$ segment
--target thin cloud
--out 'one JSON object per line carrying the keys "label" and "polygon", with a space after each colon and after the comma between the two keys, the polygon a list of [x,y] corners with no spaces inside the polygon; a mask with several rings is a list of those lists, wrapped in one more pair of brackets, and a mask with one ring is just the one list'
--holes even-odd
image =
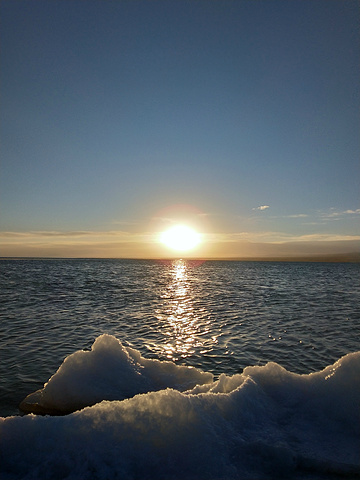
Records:
{"label": "thin cloud", "polygon": [[243,242],[277,244],[292,242],[323,242],[356,241],[360,241],[360,235],[321,234],[317,233],[311,234],[296,235],[283,232],[273,231],[265,231],[263,232],[237,232],[205,235],[206,241],[213,242],[227,243],[230,242]]}
{"label": "thin cloud", "polygon": [[321,214],[322,218],[333,219],[337,219],[343,217],[354,215],[360,215],[360,209],[354,209],[356,210],[351,209],[345,210],[344,211],[336,210],[335,208],[331,208],[329,212],[323,213]]}
{"label": "thin cloud", "polygon": [[167,217],[156,216],[151,218],[153,219],[152,220],[157,222],[168,223],[172,223],[170,224],[177,223],[177,220],[173,218]]}
{"label": "thin cloud", "polygon": [[155,216],[150,219],[154,221],[166,223],[170,223],[174,224],[175,223],[179,223],[179,218],[184,217],[195,218],[199,218],[201,219],[210,217],[213,214],[202,212],[198,213],[193,213],[190,215],[175,215],[170,217],[168,216]]}
{"label": "thin cloud", "polygon": [[325,242],[354,241],[358,241],[360,240],[360,236],[358,235],[352,235],[330,234],[309,234],[307,235],[302,235],[298,237],[294,237],[294,240],[301,241],[321,241]]}
{"label": "thin cloud", "polygon": [[[272,216],[271,219],[286,218],[294,218],[292,219],[300,218],[298,219],[313,217],[315,221],[304,223],[302,225],[324,225],[328,221],[336,221],[351,217],[354,217],[360,215],[360,209],[339,210],[335,208],[332,208],[327,211],[322,211],[318,210],[310,214],[303,213],[293,214],[278,216]],[[252,210],[259,210],[264,207],[259,207]]]}
{"label": "thin cloud", "polygon": [[271,207],[268,205],[264,205],[257,207],[251,209],[253,210],[258,210],[262,211],[267,209]]}
{"label": "thin cloud", "polygon": [[346,214],[353,214],[360,215],[360,209],[355,209],[357,210],[347,210],[343,213]]}
{"label": "thin cloud", "polygon": [[138,225],[138,222],[125,221],[113,220],[112,223],[114,225],[130,225],[128,226]]}
{"label": "thin cloud", "polygon": [[86,231],[71,231],[67,232],[55,231],[34,231],[20,232],[4,231],[0,233],[0,237],[24,238],[27,237],[76,237],[80,236],[89,235],[90,232]]}
{"label": "thin cloud", "polygon": [[109,230],[111,231],[32,231],[22,232],[0,231],[0,238],[11,238],[15,240],[18,239],[30,240],[41,239],[67,239],[88,238],[109,237],[113,237],[115,236],[121,238],[130,236],[129,232],[121,231]]}

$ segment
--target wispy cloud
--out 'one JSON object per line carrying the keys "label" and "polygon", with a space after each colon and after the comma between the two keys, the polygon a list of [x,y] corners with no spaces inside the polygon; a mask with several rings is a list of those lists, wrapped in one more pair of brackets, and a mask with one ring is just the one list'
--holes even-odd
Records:
{"label": "wispy cloud", "polygon": [[[313,211],[309,213],[302,213],[283,215],[274,215],[269,218],[275,219],[284,218],[300,219],[303,218],[311,218],[314,220],[302,225],[324,225],[328,221],[335,221],[348,218],[355,217],[360,215],[360,209],[355,209],[341,210],[334,208],[332,208],[326,211],[320,210]],[[252,210],[258,210],[264,207],[259,207]]]}
{"label": "wispy cloud", "polygon": [[0,239],[8,240],[29,242],[32,241],[67,242],[88,241],[86,240],[92,241],[100,238],[104,240],[107,238],[118,241],[126,240],[127,241],[139,241],[143,239],[145,234],[132,234],[126,231],[114,230],[107,231],[28,231],[22,232],[0,231]]}
{"label": "wispy cloud", "polygon": [[254,210],[258,210],[262,211],[267,209],[271,207],[268,205],[262,205],[254,208],[251,209]]}
{"label": "wispy cloud", "polygon": [[113,220],[112,223],[114,225],[130,225],[128,226],[138,225],[138,222],[125,221]]}
{"label": "wispy cloud", "polygon": [[360,235],[323,234],[315,233],[317,234],[307,234],[297,235],[284,232],[274,231],[264,231],[262,232],[239,232],[205,235],[206,240],[212,242],[240,242],[263,243],[271,243],[278,244],[288,242],[323,242],[356,241],[360,241]]}
{"label": "wispy cloud", "polygon": [[137,233],[132,233],[114,230],[107,231],[28,231],[22,232],[0,231],[0,253],[4,256],[82,257],[117,257],[121,256],[135,258],[139,256],[142,258],[150,257],[152,253],[151,249],[156,243],[156,239],[153,234],[147,232]]}
{"label": "wispy cloud", "polygon": [[350,216],[355,216],[360,215],[360,209],[354,209],[356,210],[351,209],[345,210],[338,210],[334,208],[332,208],[327,212],[323,212],[321,215],[322,218],[332,219],[336,219],[345,217]]}
{"label": "wispy cloud", "polygon": [[164,223],[173,224],[178,223],[178,220],[177,220],[173,218],[167,217],[163,217],[157,216],[152,218],[152,221]]}
{"label": "wispy cloud", "polygon": [[353,214],[360,215],[360,209],[355,209],[357,210],[347,210],[343,213],[348,214]]}
{"label": "wispy cloud", "polygon": [[77,237],[87,235],[93,232],[85,231],[64,231],[66,232],[60,231],[30,231],[20,232],[4,231],[0,231],[0,237],[20,238],[43,237]]}
{"label": "wispy cloud", "polygon": [[179,221],[183,221],[186,223],[187,219],[191,221],[192,220],[201,219],[205,219],[211,216],[213,214],[202,212],[192,212],[189,214],[183,214],[185,215],[177,214],[176,213],[172,216],[155,216],[150,219],[153,221],[172,224],[179,223]]}
{"label": "wispy cloud", "polygon": [[349,241],[359,241],[360,239],[360,235],[352,235],[330,234],[306,234],[308,235],[295,236],[293,237],[293,241],[313,241],[322,242],[320,241],[327,242],[337,242],[342,241],[340,242]]}
{"label": "wispy cloud", "polygon": [[95,235],[111,234],[115,235],[127,233],[122,231],[44,231],[40,230],[36,231],[32,231],[19,232],[5,231],[0,231],[0,236],[17,236],[21,237],[28,236],[35,236],[56,237],[73,237]]}

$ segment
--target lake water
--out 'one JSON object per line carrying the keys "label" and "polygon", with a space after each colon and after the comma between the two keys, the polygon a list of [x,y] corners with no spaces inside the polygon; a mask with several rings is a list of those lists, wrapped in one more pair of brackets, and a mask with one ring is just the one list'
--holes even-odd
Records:
{"label": "lake water", "polygon": [[[227,378],[242,373],[246,366],[263,366],[272,361],[297,375],[320,371],[346,354],[359,351],[360,313],[360,264],[275,262],[192,261],[176,260],[172,261],[65,259],[4,260],[0,262],[1,308],[0,337],[1,341],[0,416],[19,415],[18,406],[25,396],[42,387],[57,370],[67,356],[79,350],[89,351],[96,338],[105,333],[119,339],[123,349],[131,347],[147,359],[173,362],[179,366],[191,366],[214,375],[215,382],[222,373]],[[212,478],[231,478],[246,471],[228,460],[226,465],[229,470],[224,477],[218,473]],[[130,467],[122,467],[128,476],[118,478],[139,478]],[[164,478],[178,478],[175,473],[165,469]],[[163,478],[156,468],[147,478]],[[179,478],[201,478],[200,474],[191,476],[182,472]],[[22,478],[23,472],[18,477],[8,466],[9,478]],[[109,468],[113,479],[118,470]],[[259,473],[256,478],[272,478],[268,473],[263,477]],[[325,478],[320,471],[319,476],[300,478]],[[38,417],[60,421],[58,417]],[[143,370],[145,360],[138,363]],[[98,478],[109,478],[99,473]],[[47,478],[43,471],[40,478]]]}
{"label": "lake water", "polygon": [[99,334],[108,333],[139,350],[144,356],[194,366],[218,375],[239,373],[247,365],[262,365],[272,360],[295,373],[307,373],[322,369],[347,353],[360,350],[360,264],[236,262],[217,261],[200,263],[179,260],[170,262],[122,260],[5,260],[1,262],[1,383],[0,414],[16,413],[18,404],[26,394],[41,387],[56,370],[66,356],[79,349],[89,348]]}

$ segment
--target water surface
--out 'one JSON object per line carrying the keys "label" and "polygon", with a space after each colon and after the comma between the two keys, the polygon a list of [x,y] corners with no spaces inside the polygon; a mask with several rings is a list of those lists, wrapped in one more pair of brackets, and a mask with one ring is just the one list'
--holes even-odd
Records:
{"label": "water surface", "polygon": [[360,264],[333,263],[190,261],[96,260],[36,259],[30,260],[2,260],[0,276],[1,314],[0,332],[1,346],[0,415],[18,414],[17,405],[27,394],[41,387],[59,367],[65,357],[77,350],[90,348],[96,337],[103,333],[112,334],[128,345],[140,350],[143,356],[194,366],[215,375],[240,373],[247,365],[264,365],[271,360],[296,373],[308,373],[322,369],[347,353],[359,350],[360,312]]}

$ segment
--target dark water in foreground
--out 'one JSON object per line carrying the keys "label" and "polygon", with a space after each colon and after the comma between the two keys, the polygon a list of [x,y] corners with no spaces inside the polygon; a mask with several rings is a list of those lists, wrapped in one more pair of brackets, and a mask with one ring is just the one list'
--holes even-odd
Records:
{"label": "dark water in foreground", "polygon": [[201,263],[193,261],[81,260],[41,260],[2,260],[0,264],[1,320],[0,326],[1,352],[0,415],[16,414],[19,402],[29,393],[41,387],[57,369],[65,357],[79,349],[90,348],[96,337],[103,333],[112,334],[125,344],[138,349],[144,357],[171,360],[179,364],[194,366],[215,375],[240,373],[247,365],[263,365],[271,360],[296,373],[310,373],[324,368],[345,354],[360,350],[360,264],[239,262],[211,261]]}

